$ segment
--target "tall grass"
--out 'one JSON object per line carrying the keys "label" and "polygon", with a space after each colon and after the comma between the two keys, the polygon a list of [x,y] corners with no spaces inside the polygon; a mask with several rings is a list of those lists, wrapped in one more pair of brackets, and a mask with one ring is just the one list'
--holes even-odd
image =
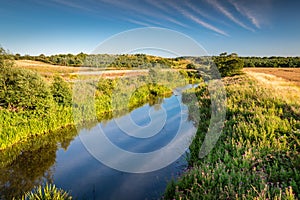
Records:
{"label": "tall grass", "polygon": [[73,123],[72,107],[63,107],[53,104],[50,111],[44,114],[39,114],[32,112],[24,111],[16,112],[12,112],[8,110],[4,109],[0,109],[0,132],[1,130],[0,139],[0,149],[4,149],[12,145],[21,141],[25,141],[34,136],[48,132],[56,130],[62,127]]}
{"label": "tall grass", "polygon": [[[89,92],[86,87],[82,88],[78,96],[80,97],[85,95],[94,91],[91,95],[92,100],[83,98],[83,102],[75,102],[77,105],[64,106],[58,105],[54,100],[50,101],[48,107],[50,108],[45,112],[23,110],[14,111],[0,107],[0,151],[13,145],[23,141],[23,142],[35,136],[59,129],[65,126],[80,122],[79,120],[83,120],[88,121],[92,120],[95,115],[98,121],[105,119],[110,119],[115,113],[123,114],[146,103],[156,103],[155,99],[161,98],[170,95],[172,91],[171,89],[186,84],[186,80],[179,73],[165,72],[158,73],[154,78],[150,76],[143,76],[127,78],[122,78],[113,80],[107,79],[100,79],[97,81],[91,81],[90,90]],[[79,119],[77,120],[77,115]]]}
{"label": "tall grass", "polygon": [[191,153],[189,160],[191,168],[178,180],[170,183],[165,193],[164,199],[295,199],[300,198],[300,120],[299,114],[295,111],[294,107],[300,108],[300,105],[290,104],[279,96],[270,88],[266,85],[258,84],[256,81],[245,76],[224,79],[226,85],[227,97],[227,112],[226,123],[222,134],[213,150],[206,157],[199,159],[198,154],[204,137],[208,127],[210,117],[209,100],[209,94],[205,86],[199,87],[197,92],[200,105],[207,105],[200,108],[200,114],[202,118],[197,134],[190,148]]}

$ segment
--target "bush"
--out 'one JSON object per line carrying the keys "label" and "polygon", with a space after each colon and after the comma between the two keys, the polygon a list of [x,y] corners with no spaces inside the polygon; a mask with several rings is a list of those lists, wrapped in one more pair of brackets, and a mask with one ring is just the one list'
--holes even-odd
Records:
{"label": "bush", "polygon": [[194,64],[190,63],[188,64],[187,64],[186,68],[189,69],[196,69],[196,66]]}
{"label": "bush", "polygon": [[72,95],[70,87],[69,87],[68,83],[65,82],[62,77],[59,76],[55,76],[54,79],[54,81],[51,86],[51,93],[53,97],[54,101],[60,105],[64,106],[68,106],[71,105],[72,101]]}
{"label": "bush", "polygon": [[11,66],[7,66],[4,62],[0,67],[0,107],[4,107],[13,111],[24,110],[28,110],[45,111],[49,106],[51,98],[49,88],[41,76],[34,72],[28,70],[15,68]]}

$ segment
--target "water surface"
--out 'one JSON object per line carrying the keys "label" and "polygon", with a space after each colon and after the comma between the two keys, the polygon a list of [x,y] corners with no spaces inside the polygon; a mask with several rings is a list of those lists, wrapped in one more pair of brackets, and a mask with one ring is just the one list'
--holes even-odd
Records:
{"label": "water surface", "polygon": [[[177,178],[187,166],[185,155],[180,156],[175,162],[161,169],[152,172],[144,173],[131,173],[119,171],[104,164],[91,155],[86,147],[82,142],[82,138],[87,137],[93,140],[98,140],[99,128],[104,132],[106,136],[113,144],[126,151],[138,153],[145,153],[154,151],[158,151],[168,145],[177,134],[180,124],[190,131],[195,129],[192,122],[187,120],[187,108],[181,103],[181,94],[177,92],[176,95],[166,98],[159,104],[151,106],[148,104],[134,110],[124,116],[90,125],[79,130],[71,129],[62,130],[56,134],[46,136],[36,139],[21,147],[13,149],[8,152],[4,152],[1,156],[0,177],[0,197],[4,199],[9,199],[10,197],[31,189],[35,186],[47,182],[53,183],[57,186],[69,191],[73,197],[80,199],[129,199],[133,200],[137,199],[159,199],[162,195],[168,182],[173,178]],[[143,134],[150,134],[149,130],[134,134],[141,134],[136,137],[127,134],[119,126],[118,122],[128,118],[143,130],[143,128],[153,124],[154,120],[150,118],[149,112],[155,113],[161,115],[163,110],[166,118],[162,128],[153,136],[143,138]],[[112,159],[118,160],[116,154],[110,154],[109,149],[101,149],[101,144],[97,147],[101,151],[107,151],[106,155]],[[137,166],[144,163],[130,163]],[[164,159],[164,155],[160,155],[159,159]]]}

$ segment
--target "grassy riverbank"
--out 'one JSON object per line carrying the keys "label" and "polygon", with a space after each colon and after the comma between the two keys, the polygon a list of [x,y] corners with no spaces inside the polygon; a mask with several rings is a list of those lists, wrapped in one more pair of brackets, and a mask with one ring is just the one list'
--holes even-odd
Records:
{"label": "grassy riverbank", "polygon": [[[82,81],[79,76],[77,82],[66,82],[59,76],[46,80],[38,74],[29,70],[16,68],[13,65],[1,67],[1,86],[5,89],[1,91],[0,114],[0,151],[20,142],[23,142],[35,136],[59,129],[66,126],[83,121],[109,119],[114,115],[121,115],[146,103],[154,104],[158,102],[159,98],[165,97],[172,94],[172,88],[183,85],[187,83],[185,79],[179,72],[150,70],[149,75],[142,75],[135,77],[129,77],[110,79],[101,78],[97,80],[91,80],[81,88],[80,82],[87,82],[86,75]],[[71,101],[86,95],[86,93],[92,91],[92,99],[84,99],[85,102]],[[78,89],[81,90],[78,94]],[[76,119],[74,122],[74,115]]]}
{"label": "grassy riverbank", "polygon": [[[189,160],[191,168],[180,179],[170,183],[165,193],[164,199],[296,199],[300,198],[300,125],[300,112],[299,94],[297,89],[293,90],[294,95],[291,94],[291,89],[287,90],[286,85],[282,85],[282,90],[277,90],[281,87],[277,84],[275,89],[271,85],[250,76],[243,75],[224,79],[227,95],[227,113],[225,126],[222,134],[214,148],[207,156],[202,159],[198,159],[198,154],[208,126],[210,118],[210,110],[202,107],[200,111],[202,117],[197,134],[190,148],[191,154]],[[209,106],[209,94],[206,88],[198,88],[197,93],[200,105],[205,105]]]}

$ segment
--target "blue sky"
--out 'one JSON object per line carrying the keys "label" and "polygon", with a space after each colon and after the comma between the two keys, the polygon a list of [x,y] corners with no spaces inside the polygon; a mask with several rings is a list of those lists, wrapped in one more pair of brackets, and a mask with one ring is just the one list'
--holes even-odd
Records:
{"label": "blue sky", "polygon": [[84,1],[78,0],[13,0],[9,1],[0,0],[0,45],[13,53],[30,54],[30,55],[68,53],[92,52],[101,42],[114,35],[131,29],[145,27],[160,27],[178,31],[194,39],[206,49],[209,54],[216,55],[222,52],[234,52],[244,56],[252,55],[257,56],[300,56],[300,0],[294,0],[88,0]]}

